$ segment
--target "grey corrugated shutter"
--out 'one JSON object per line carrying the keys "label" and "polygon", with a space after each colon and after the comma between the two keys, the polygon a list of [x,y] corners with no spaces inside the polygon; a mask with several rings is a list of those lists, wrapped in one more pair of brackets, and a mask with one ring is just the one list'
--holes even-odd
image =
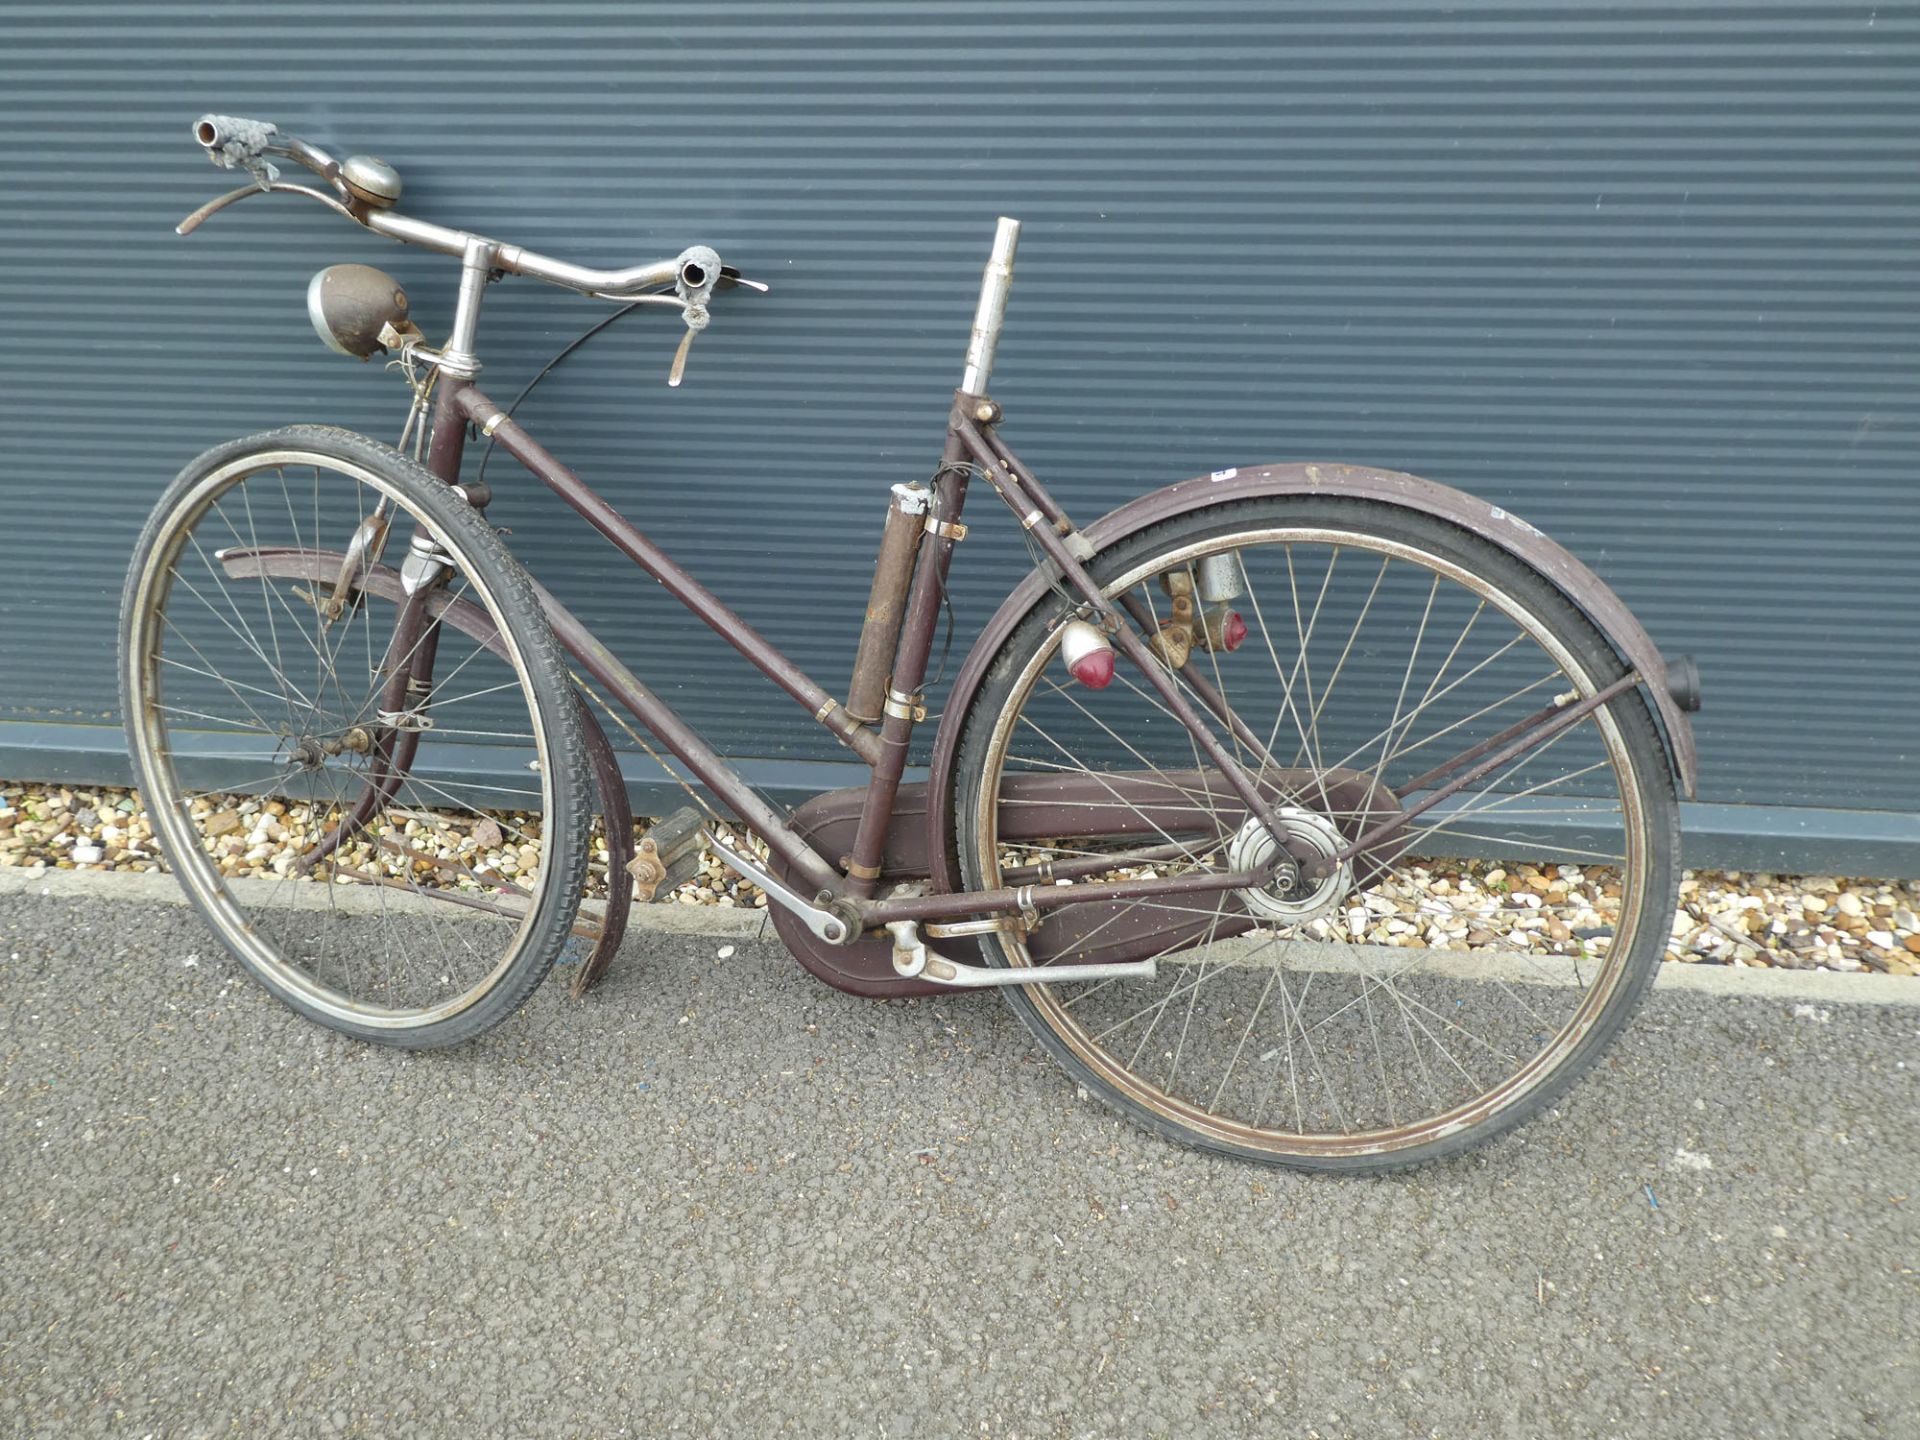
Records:
{"label": "grey corrugated shutter", "polygon": [[[1703,794],[1725,831],[1778,829],[1816,811],[1840,839],[1920,842],[1920,664],[1915,663],[1920,235],[1920,23],[1912,6],[1714,5],[1081,5],[1021,2],[893,5],[40,5],[3,21],[0,412],[0,764],[104,772],[117,745],[111,648],[122,557],[162,480],[208,442],[294,419],[395,431],[396,386],[321,350],[304,327],[300,286],[319,264],[361,258],[399,273],[428,318],[445,311],[451,268],[370,239],[297,202],[250,202],[187,242],[169,226],[220,183],[185,135],[202,109],[248,114],[399,165],[417,211],[598,263],[661,255],[702,239],[776,286],[771,298],[728,297],[677,395],[661,385],[673,336],[655,319],[627,322],[547,383],[527,420],[827,684],[842,684],[886,486],[929,472],[994,215],[1017,213],[1028,227],[997,384],[1013,438],[1077,513],[1219,464],[1336,457],[1406,469],[1490,495],[1569,543],[1620,589],[1664,645],[1701,655]],[[714,737],[773,781],[844,781],[843,753],[720,648],[673,616],[531,483],[504,485],[498,512],[537,571]],[[506,395],[596,312],[580,299],[528,285],[501,286],[484,326],[488,387]],[[1022,561],[984,512],[960,564],[961,644]]]}

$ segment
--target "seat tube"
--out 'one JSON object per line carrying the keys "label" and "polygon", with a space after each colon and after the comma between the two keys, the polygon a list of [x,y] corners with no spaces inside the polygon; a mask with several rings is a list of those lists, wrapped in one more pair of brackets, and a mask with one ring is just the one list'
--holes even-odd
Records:
{"label": "seat tube", "polygon": [[881,872],[894,803],[907,760],[954,544],[952,527],[962,510],[969,476],[963,440],[950,427],[927,533],[922,545],[883,712],[879,754],[875,761],[855,839],[847,864],[847,891],[859,897],[873,896]]}
{"label": "seat tube", "polygon": [[[966,442],[950,421],[931,518],[916,571],[883,711],[881,739],[852,851],[847,858],[847,889],[855,896],[872,897],[883,867],[886,840],[920,705],[921,692],[955,540],[944,530],[961,514],[970,468]],[[991,253],[984,272],[959,393],[971,399],[985,396],[1011,287],[1020,221],[1000,216]]]}

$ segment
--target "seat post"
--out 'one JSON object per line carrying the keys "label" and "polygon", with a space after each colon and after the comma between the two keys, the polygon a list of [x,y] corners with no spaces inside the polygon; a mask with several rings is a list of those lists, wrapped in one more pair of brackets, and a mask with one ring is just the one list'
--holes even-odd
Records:
{"label": "seat post", "polygon": [[969,343],[961,390],[968,395],[984,395],[989,380],[1011,285],[1020,226],[1018,219],[1003,216],[999,218],[991,255],[984,270],[980,295]]}

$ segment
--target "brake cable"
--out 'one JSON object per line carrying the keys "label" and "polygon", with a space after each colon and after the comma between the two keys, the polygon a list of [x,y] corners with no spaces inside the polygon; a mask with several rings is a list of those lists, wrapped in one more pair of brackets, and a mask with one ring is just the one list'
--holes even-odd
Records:
{"label": "brake cable", "polygon": [[[539,383],[581,346],[612,324],[648,303],[637,299],[595,322],[552,357],[523,387],[503,413],[510,420],[519,407]],[[487,465],[498,441],[498,435],[489,435],[476,472],[476,483],[484,481]],[[474,438],[479,438],[477,423],[469,421],[469,433]]]}

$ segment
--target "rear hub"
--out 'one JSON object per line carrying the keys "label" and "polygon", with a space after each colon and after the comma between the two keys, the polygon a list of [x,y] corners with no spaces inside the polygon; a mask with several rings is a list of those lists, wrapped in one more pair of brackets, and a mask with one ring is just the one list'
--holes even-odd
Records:
{"label": "rear hub", "polygon": [[1260,919],[1287,926],[1303,925],[1333,909],[1353,885],[1350,864],[1342,860],[1320,876],[1303,875],[1318,862],[1331,862],[1345,842],[1331,822],[1316,813],[1288,805],[1273,812],[1282,833],[1278,840],[1256,817],[1249,817],[1229,842],[1228,862],[1236,872],[1277,867],[1269,885],[1237,891],[1249,911]]}

